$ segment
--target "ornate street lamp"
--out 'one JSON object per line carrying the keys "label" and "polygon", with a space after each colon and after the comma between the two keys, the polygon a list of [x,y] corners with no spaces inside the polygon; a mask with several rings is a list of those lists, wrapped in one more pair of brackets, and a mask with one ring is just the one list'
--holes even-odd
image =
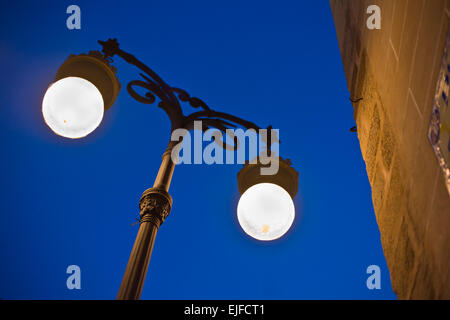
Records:
{"label": "ornate street lamp", "polygon": [[[47,90],[44,96],[42,108],[44,120],[56,134],[72,139],[84,137],[97,128],[103,117],[104,111],[111,107],[117,97],[121,87],[116,75],[116,69],[111,65],[112,57],[116,55],[140,69],[143,80],[135,80],[128,83],[127,90],[134,99],[145,104],[152,104],[159,98],[158,106],[166,112],[171,121],[172,131],[183,128],[189,130],[194,129],[194,121],[202,121],[202,130],[215,128],[223,132],[227,129],[241,127],[258,131],[262,129],[253,123],[228,114],[212,110],[201,100],[191,96],[184,90],[169,86],[152,70],[130,54],[120,49],[116,39],[110,39],[106,42],[98,41],[102,48],[102,52],[92,51],[87,54],[71,55],[58,70],[55,81]],[[287,232],[294,220],[295,212],[293,201],[298,189],[298,173],[292,168],[289,160],[273,157],[279,164],[279,171],[273,175],[261,175],[260,170],[264,165],[258,161],[246,164],[238,174],[238,184],[241,195],[238,206],[238,220],[245,232],[256,239],[265,241],[277,239]],[[171,141],[162,156],[162,162],[153,186],[144,192],[139,202],[140,214],[140,227],[125,272],[118,294],[116,299],[139,299],[140,297],[157,231],[169,214],[172,206],[172,199],[168,192],[175,165],[171,156],[176,142]],[[182,113],[181,102],[185,102],[201,110],[186,116]],[[134,90],[137,86],[147,90],[144,96]],[[267,144],[269,155],[272,142],[269,133]],[[234,149],[237,149],[238,143],[235,139]]]}

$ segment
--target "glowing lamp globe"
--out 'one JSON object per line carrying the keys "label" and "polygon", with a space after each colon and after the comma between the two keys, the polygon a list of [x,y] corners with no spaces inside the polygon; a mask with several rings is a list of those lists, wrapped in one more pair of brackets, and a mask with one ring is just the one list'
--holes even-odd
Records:
{"label": "glowing lamp globe", "polygon": [[261,175],[261,164],[246,164],[242,170],[238,173],[238,185],[241,195],[237,208],[237,215],[239,223],[246,234],[258,240],[267,241],[278,239],[288,232],[295,218],[295,208],[293,200],[298,190],[298,172],[293,169],[289,160],[285,160],[278,158],[279,164],[279,168],[277,173],[273,175]]}
{"label": "glowing lamp globe", "polygon": [[46,123],[55,133],[61,136],[74,139],[84,137],[96,129],[102,120],[104,112],[104,104],[102,96],[99,90],[90,81],[77,77],[68,77],[57,81],[49,87],[44,97],[42,107],[43,116]]}
{"label": "glowing lamp globe", "polygon": [[53,132],[63,137],[75,139],[84,137],[96,129],[100,124],[103,118],[104,111],[111,107],[115,100],[120,90],[120,84],[115,74],[116,71],[103,56],[99,51],[92,51],[88,54],[71,55],[58,70],[55,81],[47,90],[44,96],[42,106],[42,111],[45,122]]}
{"label": "glowing lamp globe", "polygon": [[288,192],[278,185],[269,183],[262,183],[253,186],[246,190],[239,200],[237,212],[239,222],[244,231],[253,238],[264,241],[268,241],[277,239],[284,235],[290,228],[294,220],[295,214],[295,209],[293,201]]}

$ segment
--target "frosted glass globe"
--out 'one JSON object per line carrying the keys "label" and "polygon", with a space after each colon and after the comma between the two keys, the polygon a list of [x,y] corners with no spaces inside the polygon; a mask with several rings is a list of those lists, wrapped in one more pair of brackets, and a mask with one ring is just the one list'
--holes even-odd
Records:
{"label": "frosted glass globe", "polygon": [[287,191],[278,185],[270,183],[261,183],[252,186],[243,193],[239,201],[237,210],[238,220],[241,226],[246,233],[252,237],[259,240],[266,241],[274,240],[281,237],[288,231],[292,224],[295,216],[295,208],[291,197]]}
{"label": "frosted glass globe", "polygon": [[43,116],[46,123],[55,133],[64,137],[76,139],[86,136],[98,127],[102,120],[104,111],[104,104],[102,96],[96,86],[89,81],[78,77],[66,77],[55,82],[48,88],[44,96],[42,107]]}

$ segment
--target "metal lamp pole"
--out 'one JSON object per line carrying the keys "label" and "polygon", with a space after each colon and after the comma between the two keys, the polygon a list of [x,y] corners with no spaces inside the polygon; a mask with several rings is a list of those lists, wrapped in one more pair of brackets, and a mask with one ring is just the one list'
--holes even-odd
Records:
{"label": "metal lamp pole", "polygon": [[[133,56],[120,49],[116,39],[110,39],[106,42],[98,41],[102,46],[103,58],[106,62],[111,62],[111,58],[116,54],[129,63],[141,69],[145,74],[139,73],[144,80],[135,80],[128,83],[127,88],[130,95],[139,102],[146,104],[154,103],[157,96],[160,101],[158,106],[164,110],[171,120],[172,130],[183,128],[189,130],[194,128],[194,121],[202,121],[202,131],[211,128],[215,128],[224,132],[229,128],[235,128],[239,126],[249,129],[258,130],[262,129],[253,123],[228,114],[211,110],[203,101],[196,97],[192,97],[182,89],[171,87],[167,84],[152,70]],[[153,186],[144,192],[139,202],[140,212],[140,226],[117,296],[118,300],[135,300],[140,298],[147,271],[150,258],[158,229],[170,213],[172,203],[172,199],[168,192],[170,185],[175,165],[171,156],[173,148],[176,142],[171,141],[162,157],[162,162]],[[192,107],[203,109],[187,116],[183,114],[180,102],[188,102]],[[143,96],[137,93],[132,87],[138,86],[147,90],[147,93]],[[233,147],[236,151],[238,145],[236,139]],[[270,137],[268,143],[269,149],[271,144]]]}
{"label": "metal lamp pole", "polygon": [[117,297],[118,300],[139,300],[148,268],[149,262],[158,229],[170,212],[172,204],[172,198],[168,192],[170,185],[175,165],[171,158],[172,145],[170,143],[169,146],[162,156],[162,162],[156,178],[153,187],[145,191],[142,196],[139,203],[140,211],[140,226],[120,287]]}

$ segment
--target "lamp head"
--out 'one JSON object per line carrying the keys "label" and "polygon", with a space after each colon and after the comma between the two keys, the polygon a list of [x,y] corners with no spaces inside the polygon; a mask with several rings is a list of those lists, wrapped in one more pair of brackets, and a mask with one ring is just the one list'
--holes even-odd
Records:
{"label": "lamp head", "polygon": [[116,75],[116,70],[103,56],[99,51],[92,51],[87,54],[71,55],[61,66],[57,72],[55,81],[47,90],[44,96],[42,108],[44,119],[48,126],[57,134],[69,138],[80,138],[87,135],[97,128],[103,117],[104,110],[109,109],[116,99],[121,87]]}
{"label": "lamp head", "polygon": [[293,222],[295,215],[295,208],[293,200],[298,191],[298,172],[291,167],[290,161],[278,157],[273,161],[279,161],[279,171],[274,175],[261,175],[261,169],[264,165],[260,163],[251,164],[251,163],[245,165],[238,174],[238,187],[241,194],[237,209],[238,221],[245,232],[253,238],[263,241],[268,241],[277,239],[284,235],[290,228]]}

